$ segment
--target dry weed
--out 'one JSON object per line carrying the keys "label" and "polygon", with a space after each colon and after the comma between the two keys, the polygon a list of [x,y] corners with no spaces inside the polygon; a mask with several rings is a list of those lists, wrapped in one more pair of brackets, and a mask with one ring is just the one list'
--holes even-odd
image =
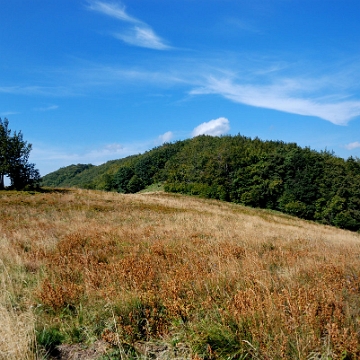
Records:
{"label": "dry weed", "polygon": [[[1,211],[0,229],[8,241],[6,248],[16,266],[12,266],[9,275],[15,285],[13,292],[19,307],[18,319],[27,319],[29,305],[36,305],[36,328],[57,328],[67,342],[90,341],[101,338],[114,346],[122,344],[134,349],[139,342],[147,343],[161,340],[170,343],[186,343],[193,348],[193,358],[229,358],[304,359],[328,354],[334,359],[359,357],[360,310],[360,235],[315,224],[272,212],[246,208],[232,204],[162,193],[127,195],[77,190],[62,193],[26,194],[1,194]],[[21,267],[21,276],[15,271]]]}
{"label": "dry weed", "polygon": [[[33,351],[35,344],[34,324],[35,320],[31,308],[21,308],[20,303],[16,301],[19,297],[17,286],[15,283],[19,281],[24,280],[21,274],[13,271],[4,263],[3,259],[0,259],[0,348],[0,359],[9,360],[31,360],[36,358]],[[12,251],[8,251],[7,254],[3,251],[2,256],[10,255]],[[2,245],[0,250],[5,250]],[[0,239],[4,245],[4,239]],[[8,257],[7,261],[12,261]]]}

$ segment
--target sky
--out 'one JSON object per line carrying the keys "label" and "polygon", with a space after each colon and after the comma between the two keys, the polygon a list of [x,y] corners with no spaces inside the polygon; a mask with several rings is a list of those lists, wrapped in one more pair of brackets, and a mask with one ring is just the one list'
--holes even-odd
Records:
{"label": "sky", "polygon": [[328,150],[343,158],[360,157],[360,0],[99,0],[0,0],[0,118],[8,118],[10,130],[22,131],[25,140],[33,145],[30,159],[43,175],[68,165],[81,163],[98,165],[110,160],[144,152],[162,144],[205,134],[216,136],[241,134],[247,137],[290,142],[319,151]]}

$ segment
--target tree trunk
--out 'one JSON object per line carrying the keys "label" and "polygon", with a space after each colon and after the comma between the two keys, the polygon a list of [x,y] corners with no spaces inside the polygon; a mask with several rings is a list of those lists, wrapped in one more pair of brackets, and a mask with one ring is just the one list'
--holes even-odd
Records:
{"label": "tree trunk", "polygon": [[4,174],[0,174],[0,190],[3,190],[4,188]]}

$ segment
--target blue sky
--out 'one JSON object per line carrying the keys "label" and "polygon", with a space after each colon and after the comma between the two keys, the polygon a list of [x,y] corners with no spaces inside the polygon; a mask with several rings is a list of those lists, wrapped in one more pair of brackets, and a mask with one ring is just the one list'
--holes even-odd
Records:
{"label": "blue sky", "polygon": [[132,154],[141,153],[165,142],[185,139],[201,134],[217,135],[228,134],[291,142],[317,150],[329,150],[342,157],[360,156],[360,0],[126,0],[122,1],[92,0],[0,0],[0,117],[9,119],[11,130],[22,130],[25,139],[33,144],[31,159],[43,175],[73,163],[99,164]]}

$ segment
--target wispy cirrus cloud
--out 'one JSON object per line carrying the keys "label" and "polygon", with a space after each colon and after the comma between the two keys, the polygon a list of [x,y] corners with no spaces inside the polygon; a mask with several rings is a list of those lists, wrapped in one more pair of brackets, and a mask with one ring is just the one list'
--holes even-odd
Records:
{"label": "wispy cirrus cloud", "polygon": [[45,112],[48,111],[56,110],[60,107],[57,105],[48,105],[50,106],[42,107],[34,108],[35,111]]}
{"label": "wispy cirrus cloud", "polygon": [[88,7],[88,9],[99,12],[126,22],[135,23],[142,23],[137,19],[128,15],[125,10],[125,6],[114,2],[110,3],[111,2],[95,1],[90,1]]}
{"label": "wispy cirrus cloud", "polygon": [[[60,97],[93,95],[110,91],[113,95],[117,91],[130,86],[148,88],[152,86],[157,88],[182,87],[182,92],[194,95],[217,95],[236,103],[300,115],[317,117],[328,121],[336,125],[345,125],[351,120],[360,116],[360,110],[358,65],[337,66],[332,69],[303,69],[294,64],[279,61],[275,63],[264,61],[254,65],[248,61],[237,58],[231,61],[214,56],[202,57],[190,57],[187,52],[184,57],[177,57],[168,61],[154,61],[150,62],[146,59],[139,59],[131,66],[96,63],[76,59],[73,66],[67,69],[46,69],[46,75],[52,82],[47,81],[44,85],[32,85],[30,81],[28,85],[0,86],[0,93],[18,95]],[[126,17],[120,8],[115,8],[117,18]],[[43,108],[38,111],[55,110],[54,108]],[[130,16],[129,23],[135,24]],[[139,42],[143,41],[145,46],[146,41],[139,38]],[[161,41],[157,44],[161,48]]]}
{"label": "wispy cirrus cloud", "polygon": [[81,163],[86,164],[90,163],[94,165],[99,165],[113,159],[118,159],[130,155],[145,151],[147,149],[141,144],[127,144],[111,143],[96,147],[90,150],[78,148],[74,149],[68,148],[57,148],[47,144],[34,145],[31,155],[31,161],[34,161],[42,176],[43,176],[64,166]]}
{"label": "wispy cirrus cloud", "polygon": [[121,156],[125,153],[126,155],[126,151],[124,145],[117,143],[111,143],[113,144],[108,144],[100,148],[95,149],[85,154],[86,157],[91,159],[92,162],[97,163],[103,159],[118,158],[123,157]]}
{"label": "wispy cirrus cloud", "polygon": [[16,95],[39,96],[37,95],[50,96],[71,96],[76,94],[74,91],[73,87],[67,86],[68,85],[62,86],[47,86],[29,85],[21,86],[15,85],[17,86],[0,86],[0,93],[3,93]]}
{"label": "wispy cirrus cloud", "polygon": [[3,112],[0,112],[0,117],[5,117],[7,116],[19,114],[19,112],[11,111],[7,111]]}
{"label": "wispy cirrus cloud", "polygon": [[226,133],[230,130],[230,124],[228,119],[223,117],[219,117],[221,118],[214,119],[203,123],[194,128],[195,129],[191,132],[193,137],[201,135],[205,135],[218,136],[222,135]]}
{"label": "wispy cirrus cloud", "polygon": [[331,122],[337,125],[345,125],[352,119],[360,115],[360,100],[346,100],[345,95],[338,95],[324,96],[309,94],[313,90],[317,90],[321,85],[321,81],[312,80],[302,81],[294,79],[278,80],[269,85],[247,84],[236,83],[233,79],[227,78],[219,78],[211,76],[207,78],[204,86],[198,87],[190,91],[191,95],[216,94],[235,102],[252,106],[276,110],[301,115],[318,117]]}
{"label": "wispy cirrus cloud", "polygon": [[248,21],[242,20],[238,18],[232,17],[233,18],[229,18],[226,20],[227,24],[240,30],[246,32],[257,33],[261,33],[261,32],[258,27],[255,26]]}
{"label": "wispy cirrus cloud", "polygon": [[121,143],[116,142],[95,146],[91,149],[78,147],[72,149],[68,147],[61,148],[46,144],[34,145],[33,150],[31,153],[31,161],[35,162],[40,171],[41,175],[43,176],[64,166],[81,163],[86,164],[100,165],[110,160],[114,160],[126,157],[131,155],[143,153],[157,145],[170,141],[174,136],[173,132],[169,131],[155,138],[142,141],[137,141]]}
{"label": "wispy cirrus cloud", "polygon": [[142,47],[160,50],[165,50],[169,48],[160,37],[156,35],[152,29],[148,27],[136,26],[123,33],[115,33],[113,36],[129,44],[137,46]]}
{"label": "wispy cirrus cloud", "polygon": [[288,68],[272,66],[270,71],[263,71],[259,68],[244,67],[239,75],[236,71],[238,67],[231,68],[225,64],[212,65],[211,59],[198,61],[186,58],[161,67],[144,65],[132,68],[124,68],[117,66],[95,66],[82,72],[78,70],[77,75],[84,74],[84,78],[88,82],[92,79],[97,84],[120,86],[126,81],[127,85],[132,83],[141,86],[151,84],[159,87],[172,85],[181,86],[191,95],[219,95],[231,101],[242,104],[300,115],[317,117],[337,125],[345,125],[351,120],[360,116],[360,100],[352,95],[357,92],[353,89],[355,85],[348,78],[336,73],[326,75],[320,74],[312,77],[288,74],[284,75]]}
{"label": "wispy cirrus cloud", "polygon": [[159,50],[165,50],[170,48],[161,37],[157,35],[149,25],[142,21],[136,18],[131,16],[126,13],[125,6],[120,3],[100,1],[90,1],[88,7],[89,10],[95,11],[122,21],[131,25],[128,29],[120,33],[119,32],[113,33],[114,37],[123,41],[131,45],[148,48]]}

